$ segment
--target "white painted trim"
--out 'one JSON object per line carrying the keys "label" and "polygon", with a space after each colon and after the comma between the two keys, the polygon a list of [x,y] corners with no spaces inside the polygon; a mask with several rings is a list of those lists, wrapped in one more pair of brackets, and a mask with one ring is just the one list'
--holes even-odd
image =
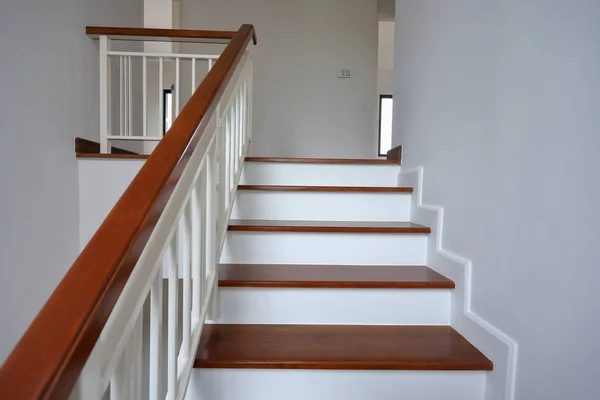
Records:
{"label": "white painted trim", "polygon": [[186,400],[282,400],[329,400],[333,399],[356,400],[482,400],[485,383],[485,373],[481,371],[421,371],[399,370],[314,370],[292,369],[216,369],[204,368],[193,370]]}
{"label": "white painted trim", "polygon": [[[452,326],[476,346],[494,362],[494,371],[490,372],[486,380],[486,400],[514,400],[515,396],[518,344],[513,339],[472,310],[471,294],[472,290],[472,261],[457,254],[443,248],[444,207],[424,204],[422,199],[424,174],[423,166],[409,168],[401,168],[398,183],[405,185],[410,182],[414,188],[411,216],[412,221],[420,223],[429,216],[428,225],[433,229],[428,242],[428,266],[454,280],[457,285],[453,293],[451,318]],[[462,267],[462,271],[453,270],[452,263]],[[462,275],[462,279],[457,279],[451,275]]]}

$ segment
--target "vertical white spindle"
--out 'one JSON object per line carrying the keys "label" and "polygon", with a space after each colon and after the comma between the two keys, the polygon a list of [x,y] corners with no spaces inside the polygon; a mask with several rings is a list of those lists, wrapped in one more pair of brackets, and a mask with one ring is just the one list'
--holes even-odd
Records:
{"label": "vertical white spindle", "polygon": [[236,175],[235,173],[236,179],[241,167],[241,161],[240,159],[242,147],[242,129],[243,125],[242,123],[243,119],[242,108],[242,90],[243,84],[241,80],[238,88],[236,98],[237,96],[237,102],[238,124],[238,131],[236,137],[236,142],[237,146],[236,151]]}
{"label": "vertical white spindle", "polygon": [[109,49],[109,40],[107,36],[103,35],[99,37],[99,56],[100,104],[100,139],[101,153],[105,154],[110,152],[110,148],[108,145],[108,132],[109,116],[108,112],[109,104],[109,94],[108,90],[109,86],[109,65],[107,53]]}
{"label": "vertical white spindle", "polygon": [[[151,289],[150,314],[149,368],[149,400],[159,400],[162,396],[163,400],[161,385],[162,377],[162,364],[161,355],[163,347],[162,344],[162,323],[163,317],[162,313],[163,307],[163,287],[162,268],[159,268],[158,272],[153,282]],[[167,260],[169,255],[168,250],[164,260]],[[168,266],[168,260],[164,264]]]}
{"label": "vertical white spindle", "polygon": [[204,229],[205,227],[203,242],[205,249],[202,272],[203,276],[206,276],[206,269],[214,274],[214,286],[212,289],[212,294],[210,318],[214,320],[218,318],[220,310],[219,302],[218,279],[218,267],[216,261],[216,254],[220,254],[220,242],[215,238],[216,232],[216,215],[215,210],[219,208],[215,206],[214,202],[215,196],[215,180],[213,176],[216,173],[215,168],[215,159],[208,154],[205,166],[205,190],[203,202],[204,203],[203,212],[205,222]]}
{"label": "vertical white spindle", "polygon": [[196,88],[196,82],[195,84],[196,78],[196,59],[192,57],[191,64],[191,89],[192,96]]}
{"label": "vertical white spindle", "polygon": [[201,313],[203,296],[203,283],[204,277],[201,273],[202,264],[201,255],[201,226],[200,205],[198,191],[202,184],[201,175],[192,189],[190,201],[191,237],[191,258],[192,280],[193,284],[192,293],[192,318],[194,323],[199,322]]}
{"label": "vertical white spindle", "polygon": [[214,59],[209,59],[208,62],[208,71],[210,71],[212,69],[214,61],[212,60]]}
{"label": "vertical white spindle", "polygon": [[124,56],[119,56],[119,99],[120,97],[119,104],[119,136],[125,136],[124,121],[125,107],[124,86],[125,88]]}
{"label": "vertical white spindle", "polygon": [[[235,132],[236,128],[235,113],[235,102],[232,102],[230,109],[230,117],[229,152],[229,164],[228,168],[229,174],[229,183],[228,190],[231,196],[234,183],[235,169]],[[231,197],[230,202],[231,204]]]}
{"label": "vertical white spindle", "polygon": [[238,88],[236,87],[233,94],[233,101],[232,105],[233,111],[233,120],[234,124],[232,140],[233,144],[232,175],[232,188],[235,183],[234,179],[236,175],[237,171],[238,158],[237,155],[238,142],[239,130],[239,111],[238,107],[239,93]]}
{"label": "vertical white spindle", "polygon": [[174,235],[169,244],[168,291],[168,315],[167,372],[167,400],[175,400],[178,392],[177,381],[178,368],[177,367],[177,359],[178,353],[177,349],[178,329],[178,269],[176,252],[177,248],[176,241],[181,240]]}
{"label": "vertical white spindle", "polygon": [[142,394],[142,352],[142,330],[143,316],[141,312],[136,321],[131,335],[132,339],[131,347],[132,353],[132,370],[130,387],[131,385],[131,399],[137,400],[141,400]]}
{"label": "vertical white spindle", "polygon": [[207,291],[206,279],[207,275],[206,270],[206,254],[209,250],[206,246],[206,242],[207,226],[208,222],[207,217],[207,205],[205,192],[209,190],[208,186],[209,182],[207,177],[211,167],[209,165],[213,157],[210,153],[210,147],[207,151],[207,155],[201,177],[201,184],[197,192],[200,206],[200,211],[201,225],[200,223],[201,238],[200,242],[201,246],[201,250],[200,273],[202,285],[202,305],[205,305],[205,294]]}
{"label": "vertical white spindle", "polygon": [[175,62],[176,60],[175,73],[175,89],[173,94],[175,101],[175,112],[173,118],[175,119],[178,115],[180,110],[179,105],[180,82],[180,59],[176,57]]}
{"label": "vertical white spindle", "polygon": [[143,84],[142,91],[142,97],[143,97],[142,101],[143,105],[142,104],[143,111],[142,130],[142,134],[144,137],[147,136],[147,58],[145,55],[142,60],[143,64],[142,69],[142,81],[143,79],[142,86]]}
{"label": "vertical white spindle", "polygon": [[184,359],[190,357],[191,310],[191,279],[190,256],[190,230],[188,206],[186,204],[179,223],[179,238],[178,242],[179,248],[179,262],[182,270],[183,286],[183,301],[182,324],[182,342],[179,357]]}
{"label": "vertical white spindle", "polygon": [[249,110],[248,112],[249,116],[248,133],[248,137],[247,141],[251,143],[252,137],[253,127],[253,60],[250,54],[248,61],[246,61],[250,63],[249,71],[250,70],[248,77],[249,83]]}
{"label": "vertical white spindle", "polygon": [[128,97],[128,136],[133,136],[133,114],[132,116],[133,110],[132,106],[133,102],[132,97],[133,97],[132,88],[132,67],[131,63],[132,59],[131,56],[128,56],[128,74],[127,72],[128,80],[128,85],[127,90],[128,94],[127,99]]}
{"label": "vertical white spindle", "polygon": [[158,132],[157,137],[162,137],[164,132],[164,128],[163,127],[165,123],[165,118],[166,116],[164,112],[163,85],[163,59],[161,56],[159,59],[159,68],[158,72],[159,76],[158,83],[159,107],[159,113],[160,119],[158,125],[157,123],[158,128]]}
{"label": "vertical white spindle", "polygon": [[244,107],[244,117],[243,140],[243,152],[242,156],[246,156],[246,146],[247,140],[246,142],[248,127],[248,85],[247,78],[248,77],[244,76],[244,103],[243,101]]}
{"label": "vertical white spindle", "polygon": [[224,113],[224,130],[223,134],[224,138],[224,150],[223,150],[225,154],[224,159],[224,170],[223,181],[225,194],[224,198],[225,206],[225,215],[229,205],[229,180],[230,150],[229,152],[230,144],[230,110],[231,109],[227,108]]}
{"label": "vertical white spindle", "polygon": [[128,60],[126,56],[123,59],[123,131],[125,136],[129,136],[128,127],[129,129],[129,123],[127,119],[129,118],[129,100],[127,97],[129,94],[129,77],[128,72],[129,74],[129,68],[127,65]]}
{"label": "vertical white spindle", "polygon": [[110,400],[129,400],[130,395],[129,364],[129,353],[127,349],[127,343],[126,346],[123,350],[116,368],[111,379],[110,388]]}
{"label": "vertical white spindle", "polygon": [[[218,170],[215,171],[216,179],[216,183],[218,186],[217,194],[218,200],[218,204],[216,208],[217,212],[215,218],[221,221],[225,213],[225,158],[225,129],[222,125],[217,127],[215,144],[216,146],[215,153],[217,157],[217,162]],[[220,244],[228,228],[219,224],[218,227],[219,231],[218,234],[219,242]],[[217,118],[220,116],[217,112]]]}

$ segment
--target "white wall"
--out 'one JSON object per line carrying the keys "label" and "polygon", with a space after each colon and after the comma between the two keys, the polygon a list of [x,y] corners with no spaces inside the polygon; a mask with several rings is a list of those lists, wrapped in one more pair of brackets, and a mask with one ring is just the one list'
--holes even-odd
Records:
{"label": "white wall", "polygon": [[78,159],[78,179],[79,185],[78,189],[79,203],[79,248],[83,249],[139,171],[146,160],[140,159]]}
{"label": "white wall", "polygon": [[140,0],[22,0],[3,2],[0,8],[0,54],[0,132],[3,141],[0,150],[0,302],[0,363],[5,358],[78,254],[78,207],[77,168],[73,148],[75,135],[95,139],[99,133],[98,96],[98,44],[85,35],[85,25],[107,25],[140,26],[142,13]]}
{"label": "white wall", "polygon": [[377,88],[378,94],[392,94],[393,90],[393,75],[394,53],[394,41],[395,23],[392,21],[379,21],[378,48],[378,65]]}
{"label": "white wall", "polygon": [[517,400],[600,399],[598,359],[600,355],[600,293],[596,285],[600,278],[600,258],[595,247],[600,222],[598,176],[600,169],[600,72],[600,3],[595,0],[509,0],[501,2],[470,0],[398,0],[396,6],[394,144],[403,144],[406,166],[425,166],[424,202],[445,206],[444,238],[446,248],[473,260],[473,310],[518,341]]}
{"label": "white wall", "polygon": [[394,21],[395,17],[395,0],[377,0],[378,16],[379,21]]}
{"label": "white wall", "polygon": [[[256,27],[259,45],[254,48],[255,82],[253,155],[273,156],[373,157],[375,153],[373,134],[376,114],[377,2],[373,0],[182,0],[182,27],[188,29],[214,29],[237,30],[242,23],[252,23]],[[349,79],[337,79],[337,70],[346,67],[351,68],[353,77]]]}

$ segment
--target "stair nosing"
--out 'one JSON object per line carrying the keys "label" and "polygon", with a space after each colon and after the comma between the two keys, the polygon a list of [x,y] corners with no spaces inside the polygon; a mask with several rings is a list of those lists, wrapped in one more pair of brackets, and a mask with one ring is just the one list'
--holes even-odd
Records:
{"label": "stair nosing", "polygon": [[[391,370],[490,371],[494,369],[492,361],[449,325],[408,325],[400,326],[378,325],[304,325],[282,324],[207,324],[194,363],[195,368],[283,369],[350,370]],[[240,344],[232,347],[232,343]]]}
{"label": "stair nosing", "polygon": [[446,289],[455,289],[455,283],[450,283],[438,282],[432,283],[410,282],[397,282],[375,281],[362,282],[342,281],[254,281],[219,280],[219,287],[238,288],[292,288],[351,289]]}
{"label": "stair nosing", "polygon": [[246,157],[245,162],[252,162],[275,163],[304,164],[351,164],[374,165],[388,165],[399,166],[400,164],[399,160],[376,159],[363,159],[341,158],[296,158],[274,157]]}
{"label": "stair nosing", "polygon": [[193,368],[243,369],[295,369],[318,370],[400,370],[423,371],[493,371],[493,364],[481,362],[467,362],[455,361],[451,362],[431,361],[423,362],[415,361],[411,362],[403,361],[356,361],[352,360],[344,361],[313,360],[309,361],[282,361],[272,360],[268,361],[234,360],[212,361],[195,360]]}
{"label": "stair nosing", "polygon": [[253,225],[238,225],[232,224],[228,225],[228,231],[237,232],[282,232],[315,233],[371,233],[394,234],[431,234],[431,228],[423,226],[405,227],[349,226],[320,226],[298,225],[294,226],[286,225],[262,225],[258,223]]}
{"label": "stair nosing", "polygon": [[414,189],[411,187],[394,187],[376,186],[372,187],[362,186],[328,186],[306,185],[239,185],[237,190],[250,191],[273,191],[296,192],[350,192],[383,193],[413,193]]}
{"label": "stair nosing", "polygon": [[[394,289],[435,290],[440,289],[444,290],[457,288],[455,282],[427,266],[408,265],[402,266],[380,265],[312,265],[290,264],[269,264],[221,263],[218,268],[222,269],[219,282],[219,287],[238,288],[295,288],[302,289],[306,288],[323,289]],[[419,275],[424,271],[428,275],[417,276],[422,280],[401,279],[401,274],[397,280],[386,280],[368,279],[369,269],[382,273],[382,269],[394,270],[395,273],[405,273],[404,278],[411,277],[415,270],[419,270]],[[319,273],[328,269],[330,275],[332,270],[339,270],[339,276],[357,276],[352,270],[360,270],[358,275],[365,274],[365,280],[342,279],[338,280],[327,279],[329,274],[325,271],[325,278],[319,279]],[[238,271],[246,269],[258,269],[258,279],[252,278],[252,274],[243,274],[236,279],[236,267]],[[315,280],[298,278],[303,275],[308,276],[311,269],[317,272]],[[286,269],[293,272],[286,279]],[[268,279],[270,274],[273,279]]]}

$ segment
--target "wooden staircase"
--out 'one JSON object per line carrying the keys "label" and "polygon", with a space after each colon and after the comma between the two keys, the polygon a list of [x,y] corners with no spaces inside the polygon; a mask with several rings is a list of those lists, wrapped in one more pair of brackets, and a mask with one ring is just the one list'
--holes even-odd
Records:
{"label": "wooden staircase", "polygon": [[[398,187],[394,178],[399,170],[398,163],[383,160],[248,158],[230,224],[219,273],[222,315],[204,329],[194,366],[201,372],[192,377],[189,398],[232,399],[338,399],[483,400],[485,372],[493,369],[492,362],[450,326],[451,291],[456,284],[425,265],[426,255],[426,241],[431,228],[395,218],[409,216],[412,188]],[[336,218],[322,221],[323,210]],[[381,185],[383,168],[387,176],[386,185]],[[395,214],[395,206],[406,209]],[[374,186],[364,185],[370,179]]]}

